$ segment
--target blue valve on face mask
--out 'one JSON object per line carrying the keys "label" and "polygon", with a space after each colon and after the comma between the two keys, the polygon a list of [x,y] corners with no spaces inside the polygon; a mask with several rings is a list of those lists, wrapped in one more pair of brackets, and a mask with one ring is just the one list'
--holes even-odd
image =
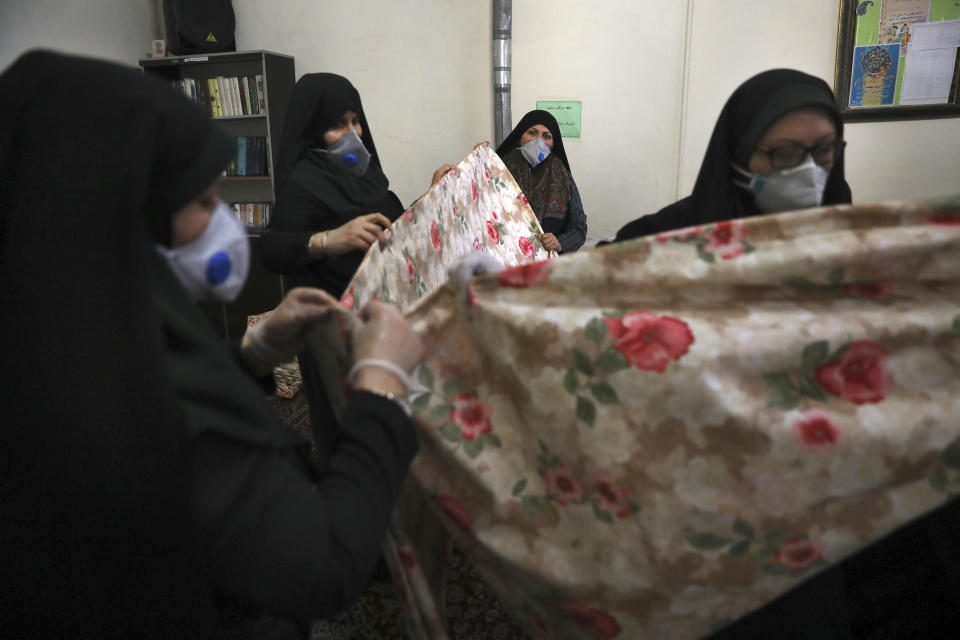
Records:
{"label": "blue valve on face mask", "polygon": [[250,249],[245,230],[230,207],[221,201],[216,206],[204,232],[186,245],[174,248],[157,245],[156,250],[165,257],[167,264],[192,298],[196,300],[210,300],[233,301],[242,290],[249,270]]}
{"label": "blue valve on face mask", "polygon": [[364,145],[361,139],[354,129],[351,129],[335,143],[328,148],[319,151],[328,155],[331,159],[348,173],[356,177],[362,176],[366,172],[371,156]]}
{"label": "blue valve on face mask", "polygon": [[550,154],[551,150],[541,138],[537,137],[528,141],[528,142],[521,146],[521,154],[533,168],[545,160]]}

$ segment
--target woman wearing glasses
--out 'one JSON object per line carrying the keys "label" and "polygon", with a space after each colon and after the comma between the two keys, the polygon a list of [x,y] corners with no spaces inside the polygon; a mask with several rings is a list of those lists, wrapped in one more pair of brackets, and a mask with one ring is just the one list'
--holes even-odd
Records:
{"label": "woman wearing glasses", "polygon": [[777,69],[761,73],[749,79],[736,90],[723,108],[712,135],[692,194],[654,214],[630,222],[617,233],[616,241],[747,216],[851,202],[850,190],[844,178],[843,159],[843,124],[831,89],[825,82],[813,76],[791,69]]}

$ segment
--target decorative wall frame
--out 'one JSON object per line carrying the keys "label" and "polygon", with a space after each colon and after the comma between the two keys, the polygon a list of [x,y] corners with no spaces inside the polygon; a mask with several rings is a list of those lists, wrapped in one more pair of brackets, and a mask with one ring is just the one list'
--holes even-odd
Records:
{"label": "decorative wall frame", "polygon": [[960,57],[957,45],[960,40],[960,3],[955,0],[840,0],[835,79],[835,91],[845,121],[889,120],[960,116]]}

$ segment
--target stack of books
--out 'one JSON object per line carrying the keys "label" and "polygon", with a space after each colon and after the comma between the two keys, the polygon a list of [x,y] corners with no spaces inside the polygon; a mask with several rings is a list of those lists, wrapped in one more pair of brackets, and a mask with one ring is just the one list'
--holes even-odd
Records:
{"label": "stack of books", "polygon": [[228,77],[220,76],[203,79],[198,79],[186,77],[172,82],[174,86],[194,102],[204,107],[210,117],[232,117],[264,114],[266,110],[264,88],[262,75]]}
{"label": "stack of books", "polygon": [[236,141],[236,151],[234,156],[224,172],[225,176],[268,176],[267,151],[266,137],[261,136],[253,137],[247,136],[237,136]]}
{"label": "stack of books", "polygon": [[247,227],[265,228],[269,223],[272,206],[270,203],[234,203],[232,206],[239,220]]}

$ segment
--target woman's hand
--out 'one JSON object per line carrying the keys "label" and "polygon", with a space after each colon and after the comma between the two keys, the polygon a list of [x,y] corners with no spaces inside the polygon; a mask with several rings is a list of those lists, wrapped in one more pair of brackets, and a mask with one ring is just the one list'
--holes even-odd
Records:
{"label": "woman's hand", "polygon": [[447,173],[457,168],[454,165],[444,164],[433,173],[431,185],[432,186],[438,183],[443,177]]}
{"label": "woman's hand", "polygon": [[315,288],[299,287],[291,290],[267,318],[247,330],[241,342],[241,353],[254,374],[265,374],[275,365],[293,360],[294,356],[305,348],[304,331],[306,327],[318,321],[339,306],[339,302],[326,292]]}
{"label": "woman's hand", "polygon": [[[388,238],[384,235],[384,230],[392,228],[390,220],[381,213],[377,212],[357,217],[335,229],[316,233],[310,239],[309,248],[311,255],[318,258],[327,255],[340,255],[355,250],[361,250],[365,251],[375,242],[380,242],[382,247]],[[325,243],[323,240],[323,234],[327,234]]]}
{"label": "woman's hand", "polygon": [[541,241],[545,249],[549,251],[561,252],[562,248],[559,242],[553,233],[544,233],[541,237]]}
{"label": "woman's hand", "polygon": [[[361,310],[352,329],[354,361],[371,360],[385,360],[394,364],[406,373],[410,373],[423,359],[425,353],[423,344],[419,336],[406,321],[396,307],[378,302],[371,302]],[[385,369],[371,365],[362,367],[357,373],[352,386],[356,389],[364,389],[391,393],[398,396],[406,393],[406,383],[395,374]]]}

